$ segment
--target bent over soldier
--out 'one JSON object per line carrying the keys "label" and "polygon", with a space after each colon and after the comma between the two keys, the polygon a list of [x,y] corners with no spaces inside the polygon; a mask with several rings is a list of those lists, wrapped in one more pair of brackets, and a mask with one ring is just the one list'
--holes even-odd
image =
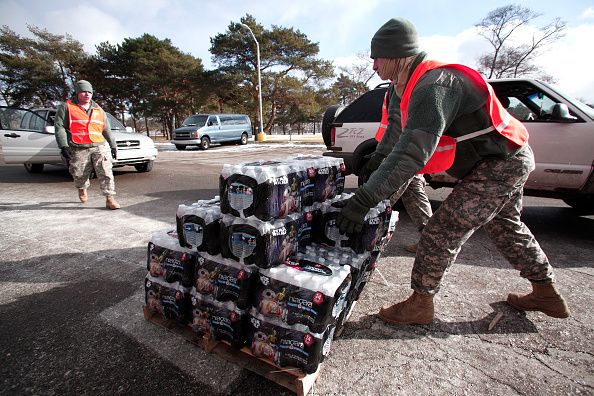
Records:
{"label": "bent over soldier", "polygon": [[106,198],[106,207],[113,210],[121,208],[114,197],[116,193],[112,165],[112,158],[117,159],[117,148],[115,140],[111,134],[108,120],[104,111],[92,100],[93,87],[86,79],[75,82],[75,97],[60,105],[57,110],[55,120],[55,136],[62,155],[66,161],[78,192],[79,200],[84,204],[88,199],[87,189],[90,185],[90,175],[94,169],[100,184],[101,192]]}
{"label": "bent over soldier", "polygon": [[498,249],[519,273],[532,283],[532,292],[525,295],[509,294],[506,302],[518,310],[540,311],[552,317],[565,318],[570,315],[565,301],[555,286],[553,270],[546,256],[530,231],[520,219],[524,183],[535,166],[533,154],[528,142],[528,133],[523,125],[509,114],[496,97],[492,88],[478,72],[463,65],[443,63],[427,59],[427,55],[419,50],[416,30],[410,22],[401,18],[392,18],[377,31],[371,41],[371,56],[374,60],[373,68],[382,79],[391,79],[401,100],[399,109],[402,133],[392,150],[366,183],[360,187],[342,210],[337,220],[340,232],[353,233],[360,231],[365,215],[369,209],[408,182],[413,175],[445,171],[461,180],[423,228],[412,271],[411,282],[413,293],[407,300],[381,309],[378,316],[389,324],[430,324],[434,317],[433,297],[439,291],[441,280],[446,270],[455,260],[462,246],[478,228],[483,227]]}

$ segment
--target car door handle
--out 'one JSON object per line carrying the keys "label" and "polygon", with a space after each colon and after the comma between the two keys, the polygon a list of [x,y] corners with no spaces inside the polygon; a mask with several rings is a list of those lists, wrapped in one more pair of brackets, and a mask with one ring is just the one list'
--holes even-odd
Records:
{"label": "car door handle", "polygon": [[15,138],[17,138],[21,136],[22,135],[19,135],[15,133],[11,133],[9,134],[4,134],[4,137]]}

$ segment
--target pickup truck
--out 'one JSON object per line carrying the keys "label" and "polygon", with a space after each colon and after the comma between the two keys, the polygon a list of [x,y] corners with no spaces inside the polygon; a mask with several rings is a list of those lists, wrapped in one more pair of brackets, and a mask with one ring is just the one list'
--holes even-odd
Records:
{"label": "pickup truck", "polygon": [[[52,108],[26,109],[4,106],[0,106],[0,142],[3,162],[7,164],[23,164],[29,173],[42,173],[45,164],[58,165],[64,165],[62,158],[55,139],[53,121],[57,111]],[[117,159],[113,163],[114,168],[129,165],[134,166],[138,172],[148,172],[152,170],[154,161],[157,157],[157,150],[151,138],[138,133],[133,133],[110,114],[106,113],[111,127],[111,131],[117,143]]]}
{"label": "pickup truck", "polygon": [[[574,98],[561,92],[547,83],[531,79],[514,78],[493,80],[489,81],[501,101],[512,115],[524,123],[530,134],[529,142],[535,154],[536,168],[531,174],[525,186],[525,194],[529,195],[561,199],[569,205],[577,209],[590,211],[594,209],[594,109]],[[364,182],[365,176],[361,174],[366,162],[365,156],[373,152],[377,144],[374,138],[381,118],[381,107],[388,84],[381,84],[377,87],[365,93],[347,106],[332,106],[327,109],[323,117],[322,128],[323,137],[328,150],[324,155],[343,158],[348,172],[359,176],[359,183]],[[430,186],[436,188],[455,185],[456,180],[445,173],[425,175]]]}

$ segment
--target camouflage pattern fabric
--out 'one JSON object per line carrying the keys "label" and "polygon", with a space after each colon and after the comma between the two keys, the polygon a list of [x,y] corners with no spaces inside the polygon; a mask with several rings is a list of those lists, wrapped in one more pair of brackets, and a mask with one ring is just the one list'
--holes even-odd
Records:
{"label": "camouflage pattern fabric", "polygon": [[404,208],[419,231],[421,231],[427,223],[432,214],[432,209],[427,195],[425,190],[426,182],[422,175],[416,175],[397,190],[390,198],[390,201],[393,206],[401,197]]}
{"label": "camouflage pattern fabric", "polygon": [[483,227],[497,248],[503,255],[522,276],[533,282],[550,283],[554,282],[553,270],[545,254],[530,231],[520,218],[522,207],[523,187],[530,172],[535,168],[533,153],[528,145],[514,156],[508,159],[489,159],[479,162],[474,168],[454,189],[431,218],[423,230],[416,255],[411,278],[411,288],[419,293],[434,294],[439,291],[441,279],[448,268],[455,260],[463,244],[478,228]]}
{"label": "camouflage pattern fabric", "polygon": [[89,187],[90,183],[89,179],[92,171],[94,169],[100,184],[101,191],[104,196],[115,195],[115,187],[114,178],[112,170],[112,158],[109,146],[105,144],[100,146],[85,148],[75,148],[69,147],[68,149],[72,157],[69,163],[69,171],[73,178],[76,188],[80,189]]}

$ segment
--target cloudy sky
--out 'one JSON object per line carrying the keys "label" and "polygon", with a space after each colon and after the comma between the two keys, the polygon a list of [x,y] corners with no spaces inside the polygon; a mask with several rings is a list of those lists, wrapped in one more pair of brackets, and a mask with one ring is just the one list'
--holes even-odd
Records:
{"label": "cloudy sky", "polygon": [[[266,28],[276,25],[298,29],[312,41],[319,44],[321,58],[334,61],[335,65],[351,65],[356,54],[368,51],[370,39],[379,26],[393,16],[400,16],[410,19],[416,26],[421,39],[421,46],[436,59],[476,66],[475,61],[480,54],[490,49],[487,41],[476,34],[473,27],[491,11],[513,2],[490,0],[428,0],[421,2],[394,0],[250,0],[103,0],[99,2],[74,2],[62,0],[0,0],[0,22],[20,34],[27,35],[27,25],[35,25],[56,34],[69,34],[75,39],[83,43],[87,52],[94,53],[96,44],[106,41],[116,44],[127,38],[149,33],[161,39],[169,38],[179,49],[201,59],[206,68],[213,68],[209,51],[211,37],[225,32],[230,22],[236,22],[248,13]],[[539,62],[545,71],[558,80],[557,86],[567,93],[594,104],[594,43],[594,0],[518,0],[514,3],[543,14],[534,23],[540,27],[558,17],[567,22],[566,35],[540,56]]]}

